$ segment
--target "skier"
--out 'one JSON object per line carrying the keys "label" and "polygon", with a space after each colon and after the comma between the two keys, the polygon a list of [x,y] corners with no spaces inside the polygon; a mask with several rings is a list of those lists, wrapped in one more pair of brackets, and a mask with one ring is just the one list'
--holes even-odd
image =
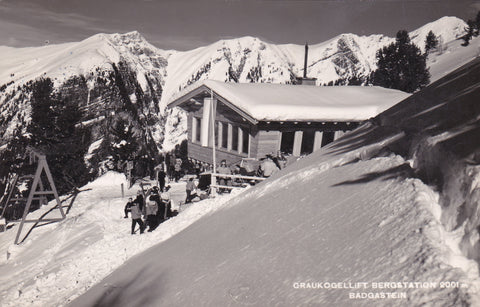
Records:
{"label": "skier", "polygon": [[160,195],[160,203],[159,207],[158,214],[159,223],[161,223],[168,218],[169,214],[169,209],[171,205],[171,195],[169,191],[170,189],[170,184],[165,187],[164,193],[163,191]]}
{"label": "skier", "polygon": [[132,224],[131,227],[131,234],[133,235],[135,232],[135,227],[138,222],[140,229],[140,234],[144,234],[145,226],[142,220],[142,212],[141,210],[138,202],[134,201],[133,203],[132,201],[132,206],[130,207],[131,211]]}
{"label": "skier", "polygon": [[159,207],[158,204],[158,194],[152,193],[148,198],[146,204],[146,209],[147,223],[149,227],[148,232],[150,232],[154,230],[157,226],[157,215]]}
{"label": "skier", "polygon": [[125,216],[124,217],[124,218],[128,218],[128,212],[131,212],[131,208],[133,204],[133,199],[130,197],[124,209]]}
{"label": "skier", "polygon": [[178,157],[175,161],[174,170],[174,176],[175,182],[178,182],[179,178],[180,180],[182,169],[182,160],[179,158]]}
{"label": "skier", "polygon": [[138,203],[139,207],[142,213],[144,210],[144,201],[143,192],[142,190],[138,190],[137,193],[136,200],[135,198],[134,202]]}

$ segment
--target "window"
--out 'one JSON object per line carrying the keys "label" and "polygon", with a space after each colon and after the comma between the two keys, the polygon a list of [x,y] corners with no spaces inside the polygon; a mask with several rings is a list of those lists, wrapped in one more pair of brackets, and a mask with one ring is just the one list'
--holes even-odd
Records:
{"label": "window", "polygon": [[334,131],[324,131],[323,134],[321,147],[323,147],[328,144],[334,141],[334,137],[335,133]]}
{"label": "window", "polygon": [[232,150],[234,151],[238,151],[238,146],[239,134],[238,127],[233,126],[232,133]]}
{"label": "window", "polygon": [[224,123],[221,123],[222,127],[221,143],[221,147],[223,148],[227,148],[228,146],[228,124]]}
{"label": "window", "polygon": [[293,152],[293,148],[295,133],[294,131],[290,131],[286,132],[282,132],[281,143],[280,150],[285,154],[292,154]]}
{"label": "window", "polygon": [[301,146],[301,155],[304,155],[309,154],[313,152],[314,143],[315,133],[314,131],[304,131],[303,134]]}
{"label": "window", "polygon": [[249,150],[249,134],[248,129],[242,128],[241,127],[242,131],[242,152],[248,154]]}

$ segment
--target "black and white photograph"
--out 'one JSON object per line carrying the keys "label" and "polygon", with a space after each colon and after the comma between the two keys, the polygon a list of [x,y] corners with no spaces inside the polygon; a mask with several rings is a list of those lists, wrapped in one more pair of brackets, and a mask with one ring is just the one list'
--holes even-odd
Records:
{"label": "black and white photograph", "polygon": [[0,0],[0,307],[39,307],[274,306],[480,306],[480,0]]}

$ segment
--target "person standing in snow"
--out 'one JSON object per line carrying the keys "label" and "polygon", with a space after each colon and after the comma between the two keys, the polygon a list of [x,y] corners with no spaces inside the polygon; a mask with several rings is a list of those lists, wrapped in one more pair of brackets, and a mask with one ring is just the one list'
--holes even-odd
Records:
{"label": "person standing in snow", "polygon": [[159,206],[158,215],[157,215],[159,223],[161,223],[168,218],[168,211],[171,204],[171,195],[169,191],[170,189],[170,184],[165,187],[164,193],[163,191],[160,195],[160,202]]}
{"label": "person standing in snow", "polygon": [[[226,160],[222,160],[220,165],[216,170],[218,174],[232,175],[231,174],[231,170],[228,166],[227,168]],[[222,185],[226,186],[230,186],[232,185],[231,178],[229,177],[225,177],[219,176],[219,184]],[[218,190],[221,193],[229,190],[227,189],[222,188]]]}
{"label": "person standing in snow", "polygon": [[174,172],[174,176],[175,182],[178,182],[179,178],[180,180],[182,169],[182,160],[179,158],[178,157],[175,161]]}
{"label": "person standing in snow", "polygon": [[165,185],[166,174],[165,172],[163,162],[155,167],[156,173],[156,178],[158,182],[159,187],[161,192],[163,192]]}
{"label": "person standing in snow", "polygon": [[187,181],[186,190],[186,198],[185,203],[189,203],[191,202],[193,198],[197,196],[195,192],[194,194],[195,188],[196,188],[194,183],[193,178],[190,178],[188,182]]}
{"label": "person standing in snow", "polygon": [[279,169],[272,159],[271,155],[267,155],[265,159],[262,162],[260,166],[260,170],[263,177],[269,177],[279,171]]}
{"label": "person standing in snow", "polygon": [[159,197],[158,199],[158,194],[152,193],[148,198],[146,202],[146,209],[147,223],[149,227],[148,232],[150,232],[154,230],[157,226],[157,215],[159,207],[158,204]]}
{"label": "person standing in snow", "polygon": [[124,209],[124,210],[125,215],[124,218],[128,218],[128,213],[131,212],[131,208],[133,204],[133,200],[130,196],[129,200],[126,205]]}
{"label": "person standing in snow", "polygon": [[142,190],[138,190],[137,192],[137,196],[135,200],[133,201],[136,203],[138,203],[140,209],[143,213],[144,207],[144,201],[143,192]]}
{"label": "person standing in snow", "polygon": [[131,228],[131,232],[132,236],[135,232],[136,223],[137,224],[138,224],[140,228],[140,234],[144,234],[145,226],[142,220],[142,212],[140,208],[139,203],[134,201],[133,203],[132,201],[131,212],[132,223]]}

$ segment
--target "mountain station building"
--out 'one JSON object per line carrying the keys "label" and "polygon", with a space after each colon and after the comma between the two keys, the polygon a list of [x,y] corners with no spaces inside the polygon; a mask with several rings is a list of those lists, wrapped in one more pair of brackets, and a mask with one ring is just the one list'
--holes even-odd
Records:
{"label": "mountain station building", "polygon": [[188,113],[188,158],[201,162],[211,164],[213,160],[212,153],[212,145],[216,148],[216,161],[226,160],[228,165],[237,163],[246,158],[260,159],[269,154],[275,154],[280,150],[284,155],[299,156],[309,154],[335,140],[347,131],[354,129],[362,122],[377,115],[408,97],[409,93],[373,86],[325,86],[249,83],[226,83],[218,81],[206,80],[186,89],[168,103],[168,108],[179,107]]}

